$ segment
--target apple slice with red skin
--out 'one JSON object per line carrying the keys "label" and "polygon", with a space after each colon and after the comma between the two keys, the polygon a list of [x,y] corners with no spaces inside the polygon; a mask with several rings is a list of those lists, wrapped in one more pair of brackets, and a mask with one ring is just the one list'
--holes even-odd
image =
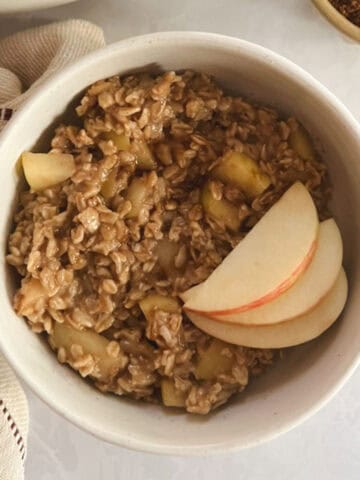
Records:
{"label": "apple slice with red skin", "polygon": [[201,330],[214,337],[229,343],[254,348],[283,348],[298,345],[311,340],[319,336],[333,324],[339,316],[346,302],[348,287],[345,273],[342,268],[338,277],[333,287],[323,300],[311,310],[293,319],[281,323],[265,325],[253,325],[255,326],[222,323],[193,312],[186,312],[190,320]]}
{"label": "apple slice with red skin", "polygon": [[202,284],[189,290],[182,295],[187,310],[208,315],[220,315],[246,311],[259,306],[274,299],[293,285],[312,260],[316,248],[319,224],[315,205],[306,187],[297,181],[269,210],[238,245],[233,250]]}
{"label": "apple slice with red skin", "polygon": [[219,321],[244,325],[264,325],[276,323],[288,320],[296,317],[304,312],[309,310],[321,301],[334,285],[339,273],[342,264],[343,248],[341,235],[334,219],[328,219],[320,224],[318,240],[318,245],[312,261],[309,266],[292,287],[272,301],[264,304],[254,309],[239,313],[232,313],[228,315],[211,315],[211,317]]}

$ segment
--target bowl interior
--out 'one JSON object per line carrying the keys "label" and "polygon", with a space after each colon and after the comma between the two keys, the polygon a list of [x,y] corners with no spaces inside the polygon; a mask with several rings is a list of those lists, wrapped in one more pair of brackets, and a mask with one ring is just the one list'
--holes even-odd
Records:
{"label": "bowl interior", "polygon": [[245,393],[240,395],[224,408],[205,418],[175,413],[158,407],[130,401],[99,393],[68,368],[61,366],[45,344],[28,329],[24,321],[13,313],[11,301],[14,286],[2,256],[0,278],[1,290],[0,343],[6,355],[17,371],[42,398],[67,418],[100,437],[131,448],[168,453],[207,453],[211,451],[226,451],[259,443],[288,429],[317,409],[343,382],[357,362],[360,343],[360,325],[357,318],[360,300],[355,288],[359,283],[359,257],[355,248],[360,238],[359,221],[353,213],[360,208],[360,191],[356,185],[360,176],[358,161],[360,146],[360,135],[354,121],[344,108],[321,86],[297,67],[264,49],[238,40],[204,34],[173,34],[167,33],[132,39],[113,45],[82,60],[50,81],[12,121],[0,139],[0,178],[7,180],[2,183],[0,220],[2,251],[6,251],[6,243],[18,180],[14,168],[16,160],[21,152],[36,145],[52,123],[65,114],[67,105],[90,83],[110,75],[149,68],[155,70],[191,68],[213,74],[226,90],[278,108],[285,114],[297,116],[321,144],[325,160],[329,166],[334,187],[333,210],[344,237],[345,265],[350,284],[350,293],[345,313],[337,324],[319,339],[285,352],[285,359],[253,382]]}

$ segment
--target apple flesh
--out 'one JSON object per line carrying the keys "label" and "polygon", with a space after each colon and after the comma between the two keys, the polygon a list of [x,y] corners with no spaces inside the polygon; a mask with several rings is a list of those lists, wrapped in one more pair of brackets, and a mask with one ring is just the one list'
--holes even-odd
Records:
{"label": "apple flesh", "polygon": [[146,142],[138,140],[136,143],[131,144],[129,136],[123,134],[119,134],[114,131],[110,131],[102,134],[102,139],[112,141],[115,147],[120,151],[129,151],[134,154],[136,158],[136,162],[138,167],[143,170],[150,170],[156,168],[156,162],[152,153],[149,147]]}
{"label": "apple flesh", "polygon": [[75,164],[73,156],[70,154],[58,153],[40,153],[24,152],[21,157],[25,178],[33,191],[40,191],[62,182],[71,177],[75,171]]}
{"label": "apple flesh", "polygon": [[342,268],[334,286],[322,301],[315,307],[311,310],[293,319],[276,324],[263,325],[254,326],[222,323],[193,312],[186,312],[190,320],[201,330],[214,337],[229,343],[254,348],[283,348],[298,345],[311,340],[319,336],[334,323],[342,311],[346,301],[348,288],[345,272]]}
{"label": "apple flesh", "polygon": [[46,290],[41,283],[39,279],[31,277],[30,279],[22,280],[22,284],[20,289],[17,294],[17,313],[20,315],[28,316],[33,314],[36,308],[39,309],[47,304],[48,299],[48,295]]}
{"label": "apple flesh", "polygon": [[291,133],[289,139],[289,143],[292,149],[303,159],[309,161],[314,161],[316,158],[316,154],[309,135],[306,131],[302,126],[298,126],[297,130]]}
{"label": "apple flesh", "polygon": [[175,258],[179,251],[180,245],[176,242],[170,241],[167,237],[159,240],[156,248],[155,253],[158,259],[158,263],[163,272],[169,277],[173,276],[176,272],[175,263]]}
{"label": "apple flesh", "polygon": [[306,187],[297,181],[270,209],[244,238],[202,284],[182,294],[186,310],[211,315],[219,315],[246,311],[259,306],[274,299],[291,287],[310,263],[316,249],[319,224],[315,205]]}
{"label": "apple flesh", "polygon": [[231,370],[235,362],[234,355],[230,352],[227,344],[215,338],[213,338],[207,348],[198,351],[198,360],[194,372],[195,378],[202,380],[214,380],[219,375],[231,372]]}
{"label": "apple flesh", "polygon": [[107,338],[91,330],[78,330],[69,325],[62,323],[54,322],[53,332],[49,336],[49,343],[55,351],[62,347],[65,350],[68,363],[72,364],[72,359],[71,346],[78,345],[82,347],[84,354],[91,354],[96,361],[97,368],[96,373],[90,375],[102,381],[109,381],[117,372],[125,367],[127,363],[127,357],[120,351],[117,356],[112,356],[108,353],[107,348],[110,342]]}
{"label": "apple flesh", "polygon": [[124,134],[119,134],[114,131],[111,131],[103,133],[102,138],[104,138],[104,140],[112,141],[114,145],[118,150],[123,151],[128,151],[130,148],[130,140],[128,136]]}
{"label": "apple flesh", "polygon": [[109,199],[113,197],[117,192],[119,188],[118,182],[117,179],[117,173],[118,173],[116,169],[115,169],[110,172],[110,173],[107,178],[104,182],[101,187],[101,193],[105,199]]}
{"label": "apple flesh", "polygon": [[149,193],[149,189],[147,185],[146,177],[135,177],[132,181],[126,193],[126,200],[129,200],[131,203],[131,209],[125,218],[137,218],[139,215],[142,208],[146,203]]}
{"label": "apple flesh", "polygon": [[241,222],[239,214],[239,208],[234,204],[224,198],[218,199],[214,199],[208,182],[202,187],[201,198],[201,203],[204,210],[207,215],[226,227],[235,232],[239,230]]}
{"label": "apple flesh", "polygon": [[170,407],[185,407],[187,394],[177,389],[176,389],[174,380],[169,378],[163,378],[161,381],[161,390],[162,400],[165,406]]}
{"label": "apple flesh", "polygon": [[270,186],[271,182],[270,178],[266,173],[262,172],[255,160],[243,153],[232,151],[223,156],[218,166],[213,169],[212,174],[215,177],[226,183],[234,184],[240,188],[246,196],[247,198],[252,199],[260,194]]}
{"label": "apple flesh", "polygon": [[263,325],[281,322],[296,317],[304,312],[309,310],[321,301],[334,285],[339,273],[342,263],[343,249],[341,235],[336,223],[333,219],[328,219],[320,224],[318,240],[318,245],[312,261],[306,271],[302,274],[294,285],[284,293],[272,301],[264,304],[254,309],[239,313],[232,313],[228,315],[217,315],[212,317],[220,321],[245,325]]}
{"label": "apple flesh", "polygon": [[151,170],[156,168],[157,164],[151,151],[147,143],[143,141],[138,141],[133,143],[130,149],[131,153],[135,154],[137,165],[137,167],[143,170]]}
{"label": "apple flesh", "polygon": [[142,299],[139,303],[140,308],[148,322],[151,321],[155,312],[159,310],[170,313],[179,313],[181,310],[180,305],[176,298],[162,295],[153,293],[155,294],[150,294]]}

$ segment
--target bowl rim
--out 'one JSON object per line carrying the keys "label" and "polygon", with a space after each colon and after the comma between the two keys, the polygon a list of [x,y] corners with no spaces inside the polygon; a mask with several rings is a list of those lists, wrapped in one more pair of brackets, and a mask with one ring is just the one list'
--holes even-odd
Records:
{"label": "bowl rim", "polygon": [[313,0],[314,4],[322,15],[336,28],[343,33],[347,35],[352,39],[360,42],[360,27],[353,23],[343,15],[340,12],[329,0]]}
{"label": "bowl rim", "polygon": [[[146,44],[156,43],[163,44],[169,41],[180,41],[193,42],[198,46],[204,46],[211,42],[213,46],[227,50],[243,49],[250,55],[270,64],[275,67],[288,77],[296,78],[304,83],[307,90],[312,90],[318,98],[330,103],[346,123],[351,132],[360,140],[360,125],[348,109],[330,91],[311,75],[288,59],[262,46],[234,37],[213,33],[190,31],[166,31],[131,37],[108,45],[84,56],[49,77],[18,110],[2,131],[0,137],[0,151],[7,138],[16,126],[16,120],[26,117],[42,96],[44,90],[49,90],[60,81],[65,82],[74,74],[90,63],[96,65],[98,59],[120,53],[130,47],[140,47]],[[42,388],[33,378],[23,375],[21,366],[17,360],[16,352],[10,351],[6,344],[6,338],[0,334],[0,348],[5,357],[16,373],[30,388],[34,393],[52,409],[76,426],[100,439],[130,449],[150,453],[173,455],[201,455],[218,453],[224,454],[259,445],[275,438],[299,425],[316,413],[340,390],[354,372],[360,363],[360,350],[355,355],[353,361],[326,392],[322,394],[312,406],[305,411],[294,416],[292,420],[283,425],[277,426],[270,432],[263,434],[261,438],[240,444],[229,441],[199,447],[164,444],[127,436],[125,433],[104,433],[100,428],[82,421],[73,412],[63,409],[60,401],[45,392]]]}

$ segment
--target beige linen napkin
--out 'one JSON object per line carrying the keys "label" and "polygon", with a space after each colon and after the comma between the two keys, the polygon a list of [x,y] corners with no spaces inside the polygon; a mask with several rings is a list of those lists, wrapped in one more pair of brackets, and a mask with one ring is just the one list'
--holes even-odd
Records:
{"label": "beige linen napkin", "polygon": [[[82,20],[70,20],[65,22],[57,23],[39,27],[15,34],[0,41],[0,131],[11,117],[13,112],[38,88],[45,79],[75,59],[105,44],[103,33],[99,27]],[[28,407],[24,393],[19,383],[0,352],[0,480],[18,480],[24,478],[24,461],[26,454],[26,447],[28,428]]]}

